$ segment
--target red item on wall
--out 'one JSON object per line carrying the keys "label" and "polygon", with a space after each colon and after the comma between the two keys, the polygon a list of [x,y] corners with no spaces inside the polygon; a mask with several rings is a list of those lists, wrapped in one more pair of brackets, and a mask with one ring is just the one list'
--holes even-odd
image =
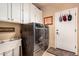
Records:
{"label": "red item on wall", "polygon": [[67,18],[64,14],[63,19],[63,21],[67,21]]}

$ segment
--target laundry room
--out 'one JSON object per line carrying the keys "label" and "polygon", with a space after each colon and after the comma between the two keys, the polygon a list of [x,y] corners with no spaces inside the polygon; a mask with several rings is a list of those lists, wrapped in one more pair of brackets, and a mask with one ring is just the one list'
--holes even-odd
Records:
{"label": "laundry room", "polygon": [[79,33],[79,19],[78,21],[79,17],[78,18],[79,14],[79,3],[0,3],[0,56],[78,56],[79,54],[79,35],[78,37]]}

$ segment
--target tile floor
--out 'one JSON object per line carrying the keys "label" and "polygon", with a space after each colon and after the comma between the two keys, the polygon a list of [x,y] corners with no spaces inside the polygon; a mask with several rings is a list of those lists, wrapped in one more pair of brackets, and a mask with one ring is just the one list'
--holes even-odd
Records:
{"label": "tile floor", "polygon": [[56,56],[52,54],[47,52],[46,50],[42,56]]}
{"label": "tile floor", "polygon": [[41,53],[38,53],[34,56],[78,56],[76,55],[75,54],[75,53],[68,51],[56,48],[56,49],[52,47],[51,47],[49,48],[45,51],[45,52],[41,50],[42,51],[38,51]]}
{"label": "tile floor", "polygon": [[47,52],[54,55],[59,56],[76,56],[74,52],[68,51],[62,49],[50,47],[51,48],[47,49]]}

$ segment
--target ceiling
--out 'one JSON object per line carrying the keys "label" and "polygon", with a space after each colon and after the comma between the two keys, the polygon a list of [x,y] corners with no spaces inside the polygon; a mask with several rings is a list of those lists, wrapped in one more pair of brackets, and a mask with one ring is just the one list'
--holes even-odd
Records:
{"label": "ceiling", "polygon": [[55,4],[52,3],[34,3],[34,6],[35,4],[38,8],[42,9],[48,6],[53,5]]}
{"label": "ceiling", "polygon": [[59,6],[60,7],[61,6],[70,5],[74,4],[75,5],[79,4],[79,3],[32,3],[35,5],[39,8],[41,9],[45,9],[44,8],[52,6],[53,7]]}

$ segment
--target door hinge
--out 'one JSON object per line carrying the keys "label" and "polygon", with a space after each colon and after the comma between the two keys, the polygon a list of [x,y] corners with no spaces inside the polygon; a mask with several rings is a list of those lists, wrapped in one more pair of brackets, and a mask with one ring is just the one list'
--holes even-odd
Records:
{"label": "door hinge", "polygon": [[76,17],[76,13],[75,11],[75,15]]}
{"label": "door hinge", "polygon": [[76,33],[76,28],[75,31]]}
{"label": "door hinge", "polygon": [[75,44],[75,48],[76,50],[76,46]]}

